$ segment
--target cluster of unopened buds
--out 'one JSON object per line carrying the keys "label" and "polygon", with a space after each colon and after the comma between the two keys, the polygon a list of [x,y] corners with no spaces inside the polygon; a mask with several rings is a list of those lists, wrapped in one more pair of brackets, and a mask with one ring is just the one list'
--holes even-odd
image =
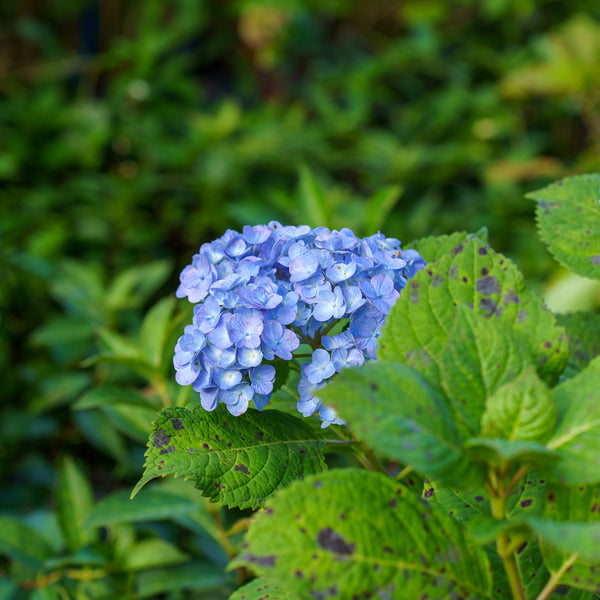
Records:
{"label": "cluster of unopened buds", "polygon": [[346,228],[334,232],[325,227],[286,226],[271,221],[268,225],[246,226],[241,233],[229,229],[220,239],[202,245],[190,264],[183,269],[176,295],[195,304],[192,324],[186,327],[175,348],[174,363],[178,384],[190,386],[199,393],[202,406],[210,412],[221,402],[236,416],[245,412],[252,400],[260,411],[269,402],[273,390],[276,361],[295,361],[300,369],[298,410],[306,417],[318,411],[323,428],[331,423],[343,424],[332,409],[322,404],[316,393],[336,373],[376,357],[377,340],[389,311],[410,277],[425,266],[425,262],[415,250],[401,250],[400,242],[379,233],[362,239]]}

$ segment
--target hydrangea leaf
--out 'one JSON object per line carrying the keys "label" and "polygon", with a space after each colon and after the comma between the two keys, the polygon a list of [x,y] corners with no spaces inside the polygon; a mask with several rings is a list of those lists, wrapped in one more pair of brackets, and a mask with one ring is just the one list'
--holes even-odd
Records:
{"label": "hydrangea leaf", "polygon": [[[495,543],[485,537],[506,529],[514,533],[523,532],[527,528],[526,524],[514,524],[517,517],[538,516],[542,513],[545,503],[546,481],[534,472],[530,472],[513,490],[506,501],[507,520],[500,522],[492,518],[488,491],[484,489],[469,491],[462,489],[451,489],[436,482],[427,482],[424,496],[431,502],[435,502],[448,514],[459,521],[465,523],[470,534],[480,542],[489,544],[487,548],[493,575],[493,596],[495,600],[513,600],[505,570],[496,551]],[[523,548],[519,549],[516,558],[525,588],[527,598],[536,598],[548,579],[548,572],[543,563],[537,541],[531,538]]]}
{"label": "hydrangea leaf", "polygon": [[596,357],[584,370],[575,377],[564,382],[553,389],[553,393],[558,412],[558,424],[552,437],[548,442],[548,446],[556,451],[561,460],[553,466],[551,473],[559,482],[567,484],[593,484],[600,483],[600,470],[597,465],[600,454],[600,402],[598,402],[598,389],[600,389],[600,357]]}
{"label": "hydrangea leaf", "polygon": [[434,236],[429,236],[413,241],[408,247],[415,249],[428,263],[432,263],[453,250],[460,244],[466,240],[469,234],[463,231],[453,232],[454,233]]}
{"label": "hydrangea leaf", "polygon": [[556,423],[557,413],[550,389],[541,380],[532,368],[527,368],[515,378],[496,390],[487,400],[486,409],[481,419],[482,433],[484,437],[497,437],[512,441],[521,441],[544,442],[551,434]]}
{"label": "hydrangea leaf", "polygon": [[474,234],[462,231],[454,232],[450,234],[445,234],[434,236],[428,236],[413,241],[406,247],[417,250],[422,257],[429,263],[436,261],[441,257],[451,252],[462,243],[470,236],[474,236],[486,244],[488,243],[488,231],[486,227],[482,227]]}
{"label": "hydrangea leaf", "polygon": [[340,416],[347,421],[356,436],[365,442],[378,453],[414,467],[416,471],[449,483],[461,481],[468,475],[475,476],[477,470],[466,458],[461,448],[462,442],[452,413],[446,401],[431,389],[423,379],[408,366],[381,360],[368,363],[359,368],[345,370],[318,393],[325,403],[334,407]]}
{"label": "hydrangea leaf", "polygon": [[592,358],[600,355],[600,314],[584,311],[557,315],[557,322],[566,329],[567,335],[569,339],[570,353],[568,364],[568,368],[571,374],[578,372],[585,368]]}
{"label": "hydrangea leaf", "polygon": [[443,388],[461,425],[465,425],[471,435],[480,432],[480,423],[486,408],[486,399],[504,384],[513,380],[518,373],[531,363],[530,358],[512,334],[508,326],[499,320],[490,320],[463,305],[456,307],[453,324],[450,330],[446,347],[439,360]]}
{"label": "hydrangea leaf", "polygon": [[600,280],[600,173],[566,178],[542,189],[526,195],[537,202],[536,215],[541,237],[557,260],[579,275]]}
{"label": "hydrangea leaf", "polygon": [[[598,527],[600,527],[600,486],[565,486],[554,484],[547,489],[545,509],[542,519],[532,525],[542,540],[541,547],[544,562],[553,575],[564,570],[565,565],[570,565],[562,575],[560,582],[574,587],[591,591],[600,592],[600,559],[598,555],[600,547],[600,539],[594,540],[594,533],[598,534]],[[582,535],[580,549],[576,536]],[[561,541],[560,536],[565,536],[566,542]]]}
{"label": "hydrangea leaf", "polygon": [[460,525],[436,506],[428,504],[397,482],[379,473],[353,469],[343,469],[317,475],[295,483],[269,500],[267,510],[257,515],[249,529],[245,551],[233,562],[233,566],[248,566],[261,575],[266,575],[302,597],[364,598],[374,597],[412,600],[426,594],[429,599],[466,598],[489,598],[491,585],[488,560],[484,551],[470,542]]}
{"label": "hydrangea leaf", "polygon": [[276,585],[263,577],[258,577],[249,583],[238,589],[227,600],[302,600],[299,596],[284,588]]}
{"label": "hydrangea leaf", "polygon": [[221,406],[211,413],[197,405],[191,404],[187,408],[171,407],[162,410],[154,423],[148,443],[144,475],[133,490],[132,497],[151,479],[172,475],[194,480],[205,496],[231,507],[256,508],[274,491],[289,484],[292,480],[325,470],[322,449],[325,443],[321,436],[298,418],[279,411],[271,410],[260,413],[253,409],[238,417],[233,417]]}
{"label": "hydrangea leaf", "polygon": [[472,235],[467,240],[413,277],[391,310],[383,329],[378,351],[378,357],[399,362],[405,362],[422,372],[428,379],[439,380],[439,368],[458,306],[465,305],[487,318],[497,320],[507,325],[532,357],[538,371],[544,379],[553,381],[563,369],[567,359],[567,347],[564,331],[558,327],[552,314],[544,307],[542,299],[529,290],[522,275],[510,260],[497,253]]}
{"label": "hydrangea leaf", "polygon": [[[463,522],[468,522],[475,519],[491,516],[491,507],[488,490],[482,488],[470,491],[463,488],[454,489],[445,486],[438,481],[427,482],[423,496],[429,501],[435,501],[446,513]],[[546,480],[540,478],[535,472],[531,472],[518,483],[506,500],[506,511],[507,517],[512,518],[525,514],[540,515],[544,507],[546,490]]]}
{"label": "hydrangea leaf", "polygon": [[518,464],[543,465],[559,461],[560,457],[558,453],[538,442],[528,441],[513,441],[495,438],[472,438],[464,443],[469,457],[490,465],[501,465],[507,462]]}

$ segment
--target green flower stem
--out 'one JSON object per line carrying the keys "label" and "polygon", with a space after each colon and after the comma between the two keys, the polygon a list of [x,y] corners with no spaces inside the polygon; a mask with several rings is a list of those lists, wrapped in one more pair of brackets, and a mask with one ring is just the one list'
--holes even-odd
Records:
{"label": "green flower stem", "polygon": [[543,589],[537,597],[536,600],[547,600],[553,592],[558,585],[562,576],[568,569],[578,558],[578,554],[574,554],[567,560],[557,572],[552,574]]}
{"label": "green flower stem", "polygon": [[[514,552],[511,552],[511,544],[506,533],[502,532],[497,536],[497,551],[503,563],[509,582],[514,600],[526,600],[526,598],[516,560]],[[506,469],[499,468],[498,470],[492,469],[490,472],[487,485],[491,501],[491,509],[493,517],[499,520],[504,520],[506,515],[506,506],[507,490],[512,481],[505,487],[505,478]]]}

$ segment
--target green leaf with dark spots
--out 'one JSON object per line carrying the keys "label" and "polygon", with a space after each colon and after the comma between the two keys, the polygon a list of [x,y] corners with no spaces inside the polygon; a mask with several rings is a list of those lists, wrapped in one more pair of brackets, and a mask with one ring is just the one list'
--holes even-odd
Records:
{"label": "green leaf with dark spots", "polygon": [[[450,234],[446,234],[421,238],[410,243],[407,247],[417,250],[422,257],[429,263],[436,261],[441,257],[449,253],[466,240],[470,234],[466,232],[457,231]],[[479,236],[482,241],[487,243],[487,235],[485,239]],[[486,229],[481,232],[487,234]]]}
{"label": "green leaf with dark spots", "polygon": [[477,474],[477,469],[466,457],[461,449],[462,443],[454,417],[445,399],[433,391],[417,373],[405,365],[381,360],[370,362],[359,368],[346,370],[336,376],[335,380],[318,392],[325,403],[334,407],[342,418],[346,420],[356,436],[378,453],[391,459],[412,465],[417,472],[450,483],[457,483]]}
{"label": "green leaf with dark spots", "polygon": [[600,594],[600,486],[565,486],[553,484],[547,488],[545,509],[541,518],[531,525],[541,540],[541,548],[544,561],[551,573],[562,572],[568,564],[568,569],[562,574],[561,583]]}
{"label": "green leaf with dark spots", "polygon": [[162,410],[154,423],[148,444],[144,475],[133,490],[132,497],[150,480],[168,475],[194,480],[203,495],[231,507],[258,508],[273,491],[288,485],[295,479],[324,470],[325,466],[322,450],[325,443],[322,434],[317,432],[297,417],[275,410],[261,412],[251,409],[239,417],[233,417],[222,405],[212,412],[206,411],[198,405],[192,404],[185,408],[171,407]]}
{"label": "green leaf with dark spots", "polygon": [[444,356],[458,305],[465,305],[492,322],[496,320],[506,325],[531,357],[543,380],[554,381],[562,371],[567,359],[567,347],[564,331],[556,325],[553,315],[544,307],[542,299],[529,290],[522,275],[510,260],[497,253],[472,235],[467,240],[415,275],[409,282],[392,308],[383,328],[378,351],[378,358],[410,364],[433,383],[440,380],[439,366]]}
{"label": "green leaf with dark spots", "polygon": [[569,341],[570,353],[568,363],[568,367],[573,374],[583,370],[592,359],[600,354],[600,313],[594,313],[581,311],[567,314],[560,314],[556,316],[558,324],[565,327]]}
{"label": "green leaf with dark spots", "polygon": [[329,598],[388,598],[413,600],[426,594],[430,600],[491,598],[491,581],[487,557],[482,549],[472,544],[459,524],[436,506],[429,504],[399,483],[379,473],[353,469],[340,469],[296,482],[270,499],[264,511],[257,515],[247,534],[247,546],[231,566],[245,566],[302,597]]}
{"label": "green leaf with dark spots", "polygon": [[585,277],[600,279],[600,173],[566,178],[526,196],[537,202],[536,213],[540,235],[556,259],[576,273]]}
{"label": "green leaf with dark spots", "polygon": [[278,586],[274,584],[264,577],[258,577],[249,583],[239,588],[230,596],[228,600],[301,600],[301,597],[282,587]]}

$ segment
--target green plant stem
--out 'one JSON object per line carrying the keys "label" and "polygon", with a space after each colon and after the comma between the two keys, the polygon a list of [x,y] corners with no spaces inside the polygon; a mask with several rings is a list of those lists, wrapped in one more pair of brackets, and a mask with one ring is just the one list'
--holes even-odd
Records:
{"label": "green plant stem", "polygon": [[[506,533],[502,532],[497,536],[497,550],[505,569],[509,582],[514,600],[526,600],[526,598],[514,553],[510,551],[510,542]],[[504,470],[491,471],[488,482],[488,489],[490,493],[491,505],[491,509],[493,517],[499,520],[504,520],[506,515],[506,489],[504,479]]]}
{"label": "green plant stem", "polygon": [[[363,443],[359,442],[360,451],[357,454],[357,456],[361,462],[368,470],[377,471],[387,475],[386,471],[379,459],[371,449]],[[364,460],[364,463],[361,459],[361,456]]]}
{"label": "green plant stem", "polygon": [[547,600],[553,592],[558,585],[562,576],[568,569],[578,558],[578,554],[574,554],[568,559],[556,573],[552,573],[547,583],[535,600]]}
{"label": "green plant stem", "polygon": [[[219,540],[231,560],[237,555],[237,551],[231,542],[224,527],[219,514],[218,510],[209,510],[210,513],[219,535]],[[236,568],[238,574],[239,584],[242,585],[249,580],[248,574],[245,568],[240,566]]]}
{"label": "green plant stem", "polygon": [[409,474],[414,470],[412,466],[408,465],[403,469],[401,471],[396,477],[397,480],[401,480]]}

